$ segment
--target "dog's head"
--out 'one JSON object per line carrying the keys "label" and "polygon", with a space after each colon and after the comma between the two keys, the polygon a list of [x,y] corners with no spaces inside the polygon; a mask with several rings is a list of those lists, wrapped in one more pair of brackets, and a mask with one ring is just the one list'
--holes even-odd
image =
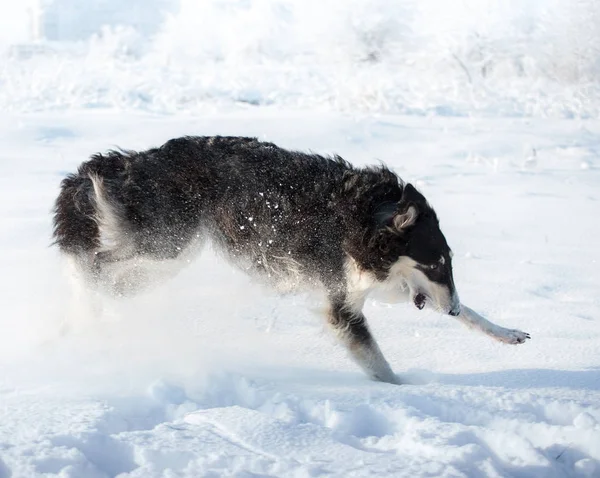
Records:
{"label": "dog's head", "polygon": [[442,312],[455,316],[460,313],[460,301],[454,285],[452,266],[452,253],[440,228],[438,219],[434,211],[422,195],[410,184],[406,184],[399,202],[381,204],[376,212],[376,222],[380,232],[378,236],[379,248],[390,253],[386,282],[392,283],[403,282],[407,285],[413,302],[417,308],[422,309],[427,304]]}

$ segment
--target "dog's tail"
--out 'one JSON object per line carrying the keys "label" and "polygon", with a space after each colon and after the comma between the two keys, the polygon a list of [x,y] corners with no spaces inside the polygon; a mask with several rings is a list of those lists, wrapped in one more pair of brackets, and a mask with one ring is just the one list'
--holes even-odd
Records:
{"label": "dog's tail", "polygon": [[103,250],[118,249],[122,249],[126,247],[128,241],[126,232],[124,216],[121,205],[109,194],[104,181],[99,175],[90,172],[89,177],[92,183],[93,193],[93,201],[95,209],[95,214],[93,218],[97,225],[99,232],[99,240]]}
{"label": "dog's tail", "polygon": [[116,201],[112,200],[102,178],[94,172],[80,171],[76,174],[71,174],[62,181],[60,193],[56,201],[54,211],[54,227],[53,232],[54,242],[62,252],[73,255],[79,255],[96,252],[103,250],[116,249],[120,247],[124,237],[122,215]]}

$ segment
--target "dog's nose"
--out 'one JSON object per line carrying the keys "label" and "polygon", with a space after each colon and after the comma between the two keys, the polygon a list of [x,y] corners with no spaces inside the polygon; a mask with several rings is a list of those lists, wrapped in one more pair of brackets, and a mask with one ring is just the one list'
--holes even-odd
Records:
{"label": "dog's nose", "polygon": [[459,315],[461,310],[460,311],[460,306],[457,307],[452,309],[447,313],[452,316],[457,316]]}

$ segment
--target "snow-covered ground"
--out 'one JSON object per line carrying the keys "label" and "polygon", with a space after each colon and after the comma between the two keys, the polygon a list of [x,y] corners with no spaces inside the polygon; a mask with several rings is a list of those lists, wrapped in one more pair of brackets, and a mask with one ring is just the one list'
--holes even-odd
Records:
{"label": "snow-covered ground", "polygon": [[[89,111],[61,113],[3,115],[0,119],[2,162],[0,194],[2,285],[0,419],[0,477],[30,477],[53,473],[63,477],[239,476],[519,476],[537,477],[598,476],[600,472],[600,256],[596,240],[599,235],[600,122],[567,120],[426,118],[393,116],[357,117],[263,109],[200,117],[169,117]],[[249,280],[207,252],[172,281],[132,301],[108,302],[101,322],[88,323],[84,313],[66,333],[62,322],[68,314],[68,290],[56,250],[49,247],[50,209],[62,176],[93,151],[115,146],[141,148],[159,144],[176,134],[253,134],[289,147],[339,153],[357,164],[383,160],[421,188],[439,212],[444,230],[455,253],[455,275],[462,300],[500,324],[529,331],[533,339],[522,346],[503,346],[470,331],[451,318],[417,310],[414,306],[371,301],[365,309],[381,347],[407,385],[397,386],[369,382],[324,329],[319,304],[310,297],[275,297],[251,284]]]}
{"label": "snow-covered ground", "polygon": [[[600,4],[594,0],[405,0],[394,2],[382,0],[54,0],[0,1],[0,478],[211,477],[600,477],[600,131]],[[399,386],[370,382],[324,328],[322,304],[310,295],[279,297],[257,286],[207,250],[171,281],[129,301],[106,300],[101,320],[92,320],[85,304],[71,304],[68,279],[56,249],[49,246],[51,211],[61,178],[94,152],[115,147],[144,149],[185,134],[254,135],[290,148],[339,154],[357,165],[383,161],[420,188],[439,213],[443,230],[455,253],[455,278],[462,301],[500,325],[528,331],[533,339],[520,346],[501,345],[464,327],[454,319],[375,297],[366,306],[366,315],[385,355],[405,383]]]}

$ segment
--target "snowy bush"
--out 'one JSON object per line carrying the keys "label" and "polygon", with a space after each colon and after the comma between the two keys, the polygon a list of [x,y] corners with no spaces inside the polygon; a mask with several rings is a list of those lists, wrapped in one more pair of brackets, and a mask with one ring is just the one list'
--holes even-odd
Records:
{"label": "snowy bush", "polygon": [[[382,0],[159,0],[123,4],[113,1],[80,3],[69,0],[41,3],[37,37],[43,38],[32,50],[25,41],[27,15],[11,6],[3,22],[18,22],[0,38],[5,48],[1,77],[0,104],[12,109],[40,109],[69,106],[113,106],[171,112],[180,110],[199,111],[211,106],[243,104],[360,111],[463,115],[597,116],[600,112],[600,4],[593,0],[454,0],[408,0],[393,2]],[[64,85],[75,85],[66,95]],[[104,73],[108,70],[120,72],[115,76]]]}

